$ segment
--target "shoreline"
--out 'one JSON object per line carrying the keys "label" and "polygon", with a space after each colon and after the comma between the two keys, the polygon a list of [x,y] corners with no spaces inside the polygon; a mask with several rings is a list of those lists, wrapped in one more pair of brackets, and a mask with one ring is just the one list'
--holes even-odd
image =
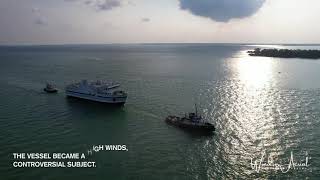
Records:
{"label": "shoreline", "polygon": [[250,55],[248,56],[255,56],[270,57],[289,58],[293,58],[312,59],[320,59],[320,50],[310,50],[292,49],[264,49],[256,48],[252,51],[248,51],[246,52]]}

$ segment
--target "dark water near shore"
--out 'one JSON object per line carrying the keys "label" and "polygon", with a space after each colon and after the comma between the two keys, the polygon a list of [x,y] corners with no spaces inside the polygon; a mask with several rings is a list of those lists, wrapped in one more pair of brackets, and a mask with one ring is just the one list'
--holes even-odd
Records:
{"label": "dark water near shore", "polygon": [[[32,46],[0,47],[0,160],[0,179],[129,179],[255,179],[320,179],[320,61],[314,60],[270,58],[262,57],[249,57],[245,52],[255,46],[223,44],[155,44],[151,45]],[[88,157],[87,161],[96,161],[98,167],[91,169],[40,169],[12,168],[13,152],[86,152],[91,146],[99,144],[125,144],[130,151],[118,152],[100,152]],[[42,89],[47,81],[53,82],[61,89],[73,81],[82,79],[110,79],[120,82],[129,95],[128,100],[123,108],[115,108],[66,98],[63,90],[56,94],[44,94]],[[164,123],[164,118],[170,114],[182,114],[193,110],[193,103],[199,104],[201,114],[217,127],[214,136],[202,136],[177,129]],[[272,170],[262,170],[258,174],[250,166],[251,158],[259,160],[264,151],[278,163],[287,164],[292,151],[295,161],[304,161],[306,157],[311,157],[309,167],[302,169],[291,169],[288,173]],[[301,48],[320,48],[315,46],[311,47],[298,46]]]}

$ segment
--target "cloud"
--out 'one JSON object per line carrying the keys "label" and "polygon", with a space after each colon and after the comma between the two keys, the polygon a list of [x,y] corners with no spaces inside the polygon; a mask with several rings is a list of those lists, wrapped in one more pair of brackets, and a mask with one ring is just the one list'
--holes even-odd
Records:
{"label": "cloud", "polygon": [[32,13],[38,14],[40,10],[38,9],[40,8],[32,8]]}
{"label": "cloud", "polygon": [[32,8],[32,10],[31,10],[35,17],[34,23],[37,25],[48,25],[48,22],[46,18],[42,15],[39,8]]}
{"label": "cloud", "polygon": [[116,7],[120,7],[121,5],[121,1],[119,0],[104,0],[102,1],[96,1],[95,3],[95,7],[99,10],[110,10]]}
{"label": "cloud", "polygon": [[144,22],[150,22],[151,21],[150,18],[141,18],[141,21]]}
{"label": "cloud", "polygon": [[48,25],[48,23],[46,19],[42,17],[40,17],[38,18],[33,22],[37,25]]}
{"label": "cloud", "polygon": [[90,6],[96,9],[97,10],[105,11],[112,10],[114,8],[122,6],[123,2],[122,1],[124,0],[65,0],[63,1],[70,2],[80,2],[88,6]]}
{"label": "cloud", "polygon": [[242,18],[250,16],[256,13],[261,7],[264,4],[265,0],[179,0],[180,2],[180,7],[181,9],[190,11],[193,14],[198,16],[207,17],[215,21],[222,22],[227,22],[231,19],[238,18]]}

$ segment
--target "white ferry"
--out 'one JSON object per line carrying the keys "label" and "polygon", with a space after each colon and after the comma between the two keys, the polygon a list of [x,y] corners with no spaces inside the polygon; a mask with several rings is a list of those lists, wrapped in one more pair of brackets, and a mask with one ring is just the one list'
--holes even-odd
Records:
{"label": "white ferry", "polygon": [[127,97],[127,93],[123,91],[117,89],[120,85],[121,84],[111,82],[99,81],[92,81],[82,80],[82,81],[68,85],[66,88],[66,95],[70,97],[72,97],[89,100],[99,102],[111,104],[124,104],[126,101]]}

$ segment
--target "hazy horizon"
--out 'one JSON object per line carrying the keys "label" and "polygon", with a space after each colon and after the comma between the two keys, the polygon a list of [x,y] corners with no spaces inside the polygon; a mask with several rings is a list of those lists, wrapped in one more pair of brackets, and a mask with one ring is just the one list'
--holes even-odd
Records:
{"label": "hazy horizon", "polygon": [[169,44],[176,45],[174,44],[180,45],[178,44],[185,45],[183,44],[188,45],[196,44],[195,45],[199,44],[199,45],[203,44],[222,45],[246,45],[250,46],[269,45],[274,45],[293,46],[320,46],[320,43],[316,43],[312,44],[308,43],[222,43],[224,42],[219,43],[211,42],[213,43],[207,42],[209,43],[195,42],[182,43],[178,42],[161,42],[157,43],[156,41],[155,43],[149,42],[145,43],[141,42],[143,43],[66,43],[46,44],[27,44],[29,43],[23,44],[0,44],[0,46],[82,46],[109,45],[165,45]]}

